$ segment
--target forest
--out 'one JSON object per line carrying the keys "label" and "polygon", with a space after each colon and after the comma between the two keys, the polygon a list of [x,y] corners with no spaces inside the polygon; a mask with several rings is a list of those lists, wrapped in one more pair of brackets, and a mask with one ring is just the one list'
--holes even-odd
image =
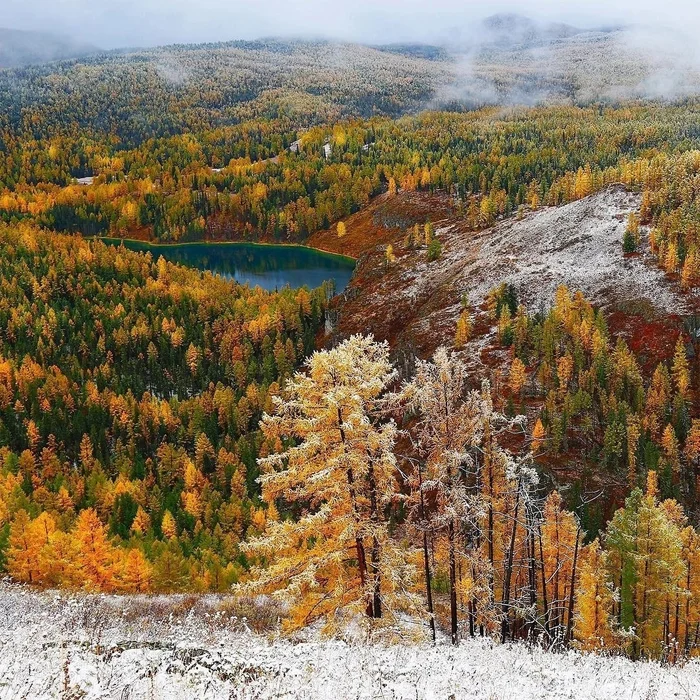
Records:
{"label": "forest", "polygon": [[34,584],[68,586],[82,583],[101,590],[223,590],[239,577],[244,559],[238,546],[245,535],[263,529],[266,517],[257,485],[257,457],[267,448],[256,426],[280,385],[302,358],[312,351],[324,314],[327,291],[286,290],[276,293],[242,287],[219,278],[104,244],[21,227],[0,230],[2,254],[2,392],[0,427],[2,442],[1,506],[3,563],[15,578]]}
{"label": "forest", "polygon": [[[247,121],[231,126],[146,141],[132,149],[115,147],[116,135],[105,135],[92,142],[65,136],[7,143],[5,159],[0,164],[0,215],[6,222],[29,221],[58,231],[162,241],[215,240],[258,240],[298,242],[359,210],[379,193],[399,189],[449,192],[459,203],[464,218],[476,229],[523,209],[568,202],[586,195],[614,181],[657,188],[658,180],[645,179],[644,169],[661,166],[665,158],[700,146],[696,104],[679,107],[636,105],[621,107],[555,107],[521,110],[485,109],[462,114],[433,112],[394,120],[380,119],[343,121],[302,130],[290,119]],[[74,177],[89,177],[89,184],[78,184]]]}
{"label": "forest", "polygon": [[[697,572],[700,539],[676,499],[663,497],[656,469],[646,469],[645,481],[637,475],[635,462],[643,427],[626,422],[631,494],[598,537],[586,542],[582,521],[564,507],[559,492],[541,493],[535,460],[549,438],[538,421],[525,453],[516,456],[500,446],[502,436],[524,431],[525,416],[507,416],[495,410],[489,383],[467,390],[468,369],[455,353],[440,347],[431,360],[418,360],[414,377],[392,392],[397,376],[386,345],[355,335],[330,351],[317,352],[274,401],[276,411],[263,417],[263,433],[270,441],[293,437],[293,444],[260,460],[262,494],[273,513],[279,501],[306,506],[299,517],[270,519],[264,533],[245,544],[245,551],[270,560],[270,565],[253,573],[241,589],[286,595],[293,605],[286,624],[292,628],[323,620],[329,632],[361,613],[376,623],[394,624],[400,612],[422,610],[434,638],[438,605],[446,605],[453,645],[463,634],[540,640],[552,649],[572,645],[587,650],[623,651],[631,656],[676,661],[696,652],[700,625]],[[562,292],[549,320],[561,328],[568,326],[591,333],[592,310],[583,303],[578,307]],[[561,358],[557,370],[560,397],[566,394],[574,366]],[[609,349],[598,327],[588,338],[599,363]],[[413,448],[408,455],[398,446],[407,431]],[[617,377],[618,387],[635,390],[625,375]],[[663,469],[678,471],[666,449]],[[513,372],[512,389],[519,390],[518,372]],[[421,581],[425,595],[416,600]]]}
{"label": "forest", "polygon": [[[449,342],[433,355],[400,361],[388,345],[361,334],[328,345],[332,286],[264,292],[100,241],[101,235],[161,242],[237,240],[299,242],[329,228],[345,236],[345,220],[378,196],[418,191],[446,195],[472,234],[509,218],[581,199],[616,183],[639,193],[641,206],[628,220],[619,256],[638,256],[643,249],[689,299],[700,284],[700,103],[624,102],[444,110],[424,109],[448,71],[445,56],[316,42],[270,41],[130,51],[0,73],[0,566],[13,580],[34,586],[124,593],[233,591],[240,596],[269,595],[286,605],[285,631],[318,624],[331,635],[359,617],[370,630],[393,630],[408,614],[432,640],[444,629],[454,645],[467,635],[536,641],[551,649],[576,648],[679,663],[700,651],[700,433],[697,317],[680,318],[672,358],[644,358],[610,329],[606,314],[576,290],[561,286],[546,309],[528,309],[509,285],[497,286],[484,301],[496,348],[508,360],[496,382],[469,366],[477,311],[465,301]],[[427,263],[440,261],[441,247],[432,221],[406,229],[407,247],[425,247]],[[612,484],[625,487],[598,494],[579,488],[581,473],[557,486],[551,474],[566,470],[572,454],[603,491]],[[383,265],[395,262],[394,248],[387,246]]]}

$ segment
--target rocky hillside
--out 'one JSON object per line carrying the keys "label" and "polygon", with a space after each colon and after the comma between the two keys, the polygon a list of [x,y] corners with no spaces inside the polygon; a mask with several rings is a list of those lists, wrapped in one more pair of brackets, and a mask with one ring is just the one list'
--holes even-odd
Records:
{"label": "rocky hillside", "polygon": [[[340,306],[339,333],[370,332],[397,345],[410,346],[424,353],[452,340],[464,293],[475,310],[482,306],[489,291],[503,282],[514,285],[520,301],[533,311],[550,306],[556,288],[563,283],[572,290],[581,290],[594,304],[604,308],[610,317],[622,315],[620,332],[634,333],[639,330],[632,320],[642,318],[645,323],[677,324],[681,316],[697,312],[698,300],[680,292],[677,282],[668,278],[652,261],[644,241],[640,255],[623,256],[622,241],[628,214],[639,209],[639,196],[615,185],[599,193],[560,207],[543,208],[519,218],[513,217],[479,233],[467,230],[446,199],[433,199],[417,193],[401,193],[394,198],[382,197],[347,221],[347,235],[341,240],[329,233],[317,235],[311,242],[337,252],[357,255],[364,245],[368,251],[360,258],[357,273]],[[428,263],[425,245],[411,250],[405,247],[405,230],[415,223],[422,223],[431,218],[443,249],[439,259]],[[393,246],[397,261],[388,265],[385,252],[388,243]]]}

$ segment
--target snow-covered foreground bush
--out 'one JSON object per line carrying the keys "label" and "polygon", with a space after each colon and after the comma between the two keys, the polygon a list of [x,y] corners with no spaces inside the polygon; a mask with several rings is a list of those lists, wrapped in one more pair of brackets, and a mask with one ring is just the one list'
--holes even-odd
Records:
{"label": "snow-covered foreground bush", "polygon": [[519,699],[568,698],[633,699],[697,698],[700,691],[700,664],[693,662],[681,668],[573,653],[553,654],[516,645],[498,646],[484,640],[466,641],[456,650],[449,646],[353,644],[335,641],[306,641],[295,644],[251,631],[250,624],[263,624],[268,611],[249,609],[250,619],[241,618],[239,609],[216,596],[197,598],[184,596],[124,597],[39,593],[5,583],[0,585],[0,699],[22,698],[117,698],[121,700],[187,698],[333,698],[453,698]]}

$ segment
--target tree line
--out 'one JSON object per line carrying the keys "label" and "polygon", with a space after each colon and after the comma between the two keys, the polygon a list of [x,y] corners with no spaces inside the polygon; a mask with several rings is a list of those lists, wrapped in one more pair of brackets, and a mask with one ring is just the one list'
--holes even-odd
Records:
{"label": "tree line", "polygon": [[[270,514],[263,534],[246,542],[245,549],[260,564],[238,591],[276,594],[292,607],[285,624],[292,630],[321,620],[329,633],[361,614],[371,627],[398,624],[402,613],[423,614],[427,632],[435,638],[437,624],[444,623],[455,645],[463,636],[488,635],[502,640],[525,639],[558,649],[567,646],[675,661],[697,653],[700,624],[700,591],[696,569],[700,540],[677,501],[659,496],[657,471],[648,469],[644,489],[635,486],[599,536],[587,543],[580,518],[564,507],[560,493],[540,491],[536,464],[539,436],[528,439],[528,449],[518,457],[500,446],[505,435],[523,433],[524,416],[509,417],[495,410],[489,383],[470,390],[467,367],[457,354],[440,347],[431,360],[418,361],[413,377],[399,384],[386,344],[355,335],[331,350],[316,352],[274,400],[274,411],[262,419],[266,440],[277,443],[277,450],[260,460],[262,493]],[[405,434],[410,437],[411,449],[406,453]]]}

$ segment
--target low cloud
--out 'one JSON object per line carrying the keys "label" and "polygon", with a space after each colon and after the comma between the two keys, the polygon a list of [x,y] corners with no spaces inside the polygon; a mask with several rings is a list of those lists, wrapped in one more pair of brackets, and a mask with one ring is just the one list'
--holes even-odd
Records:
{"label": "low cloud", "polygon": [[[80,42],[111,48],[251,39],[270,36],[326,37],[375,44],[402,42],[432,43],[447,47],[454,56],[453,79],[439,88],[432,107],[457,102],[470,106],[492,103],[532,104],[544,101],[606,98],[653,97],[676,98],[700,92],[700,49],[694,38],[700,28],[700,7],[690,0],[668,0],[662,4],[648,0],[590,0],[585,3],[563,3],[559,0],[432,0],[358,0],[332,3],[328,0],[78,0],[3,0],[3,13],[0,23],[12,28],[63,33]],[[482,23],[487,14],[515,12],[533,18],[531,23],[508,25],[486,32]],[[164,80],[178,84],[189,78],[175,60],[166,54],[157,69]],[[598,33],[595,41],[583,34],[569,37],[564,24]],[[542,41],[531,41],[533,33],[542,32]],[[618,31],[599,32],[618,26]],[[518,44],[528,42],[526,50]]]}
{"label": "low cloud", "polygon": [[700,10],[692,0],[669,0],[662,5],[650,0],[595,0],[577,4],[551,0],[495,0],[435,0],[429,3],[424,0],[354,0],[350,2],[321,0],[156,0],[11,0],[3,0],[3,11],[0,23],[13,28],[63,32],[83,41],[95,43],[105,48],[228,40],[274,35],[326,36],[371,43],[397,41],[443,42],[468,34],[484,16],[499,12],[516,12],[537,18],[576,23],[586,26],[634,21],[653,25],[663,22],[686,27],[700,26]]}

